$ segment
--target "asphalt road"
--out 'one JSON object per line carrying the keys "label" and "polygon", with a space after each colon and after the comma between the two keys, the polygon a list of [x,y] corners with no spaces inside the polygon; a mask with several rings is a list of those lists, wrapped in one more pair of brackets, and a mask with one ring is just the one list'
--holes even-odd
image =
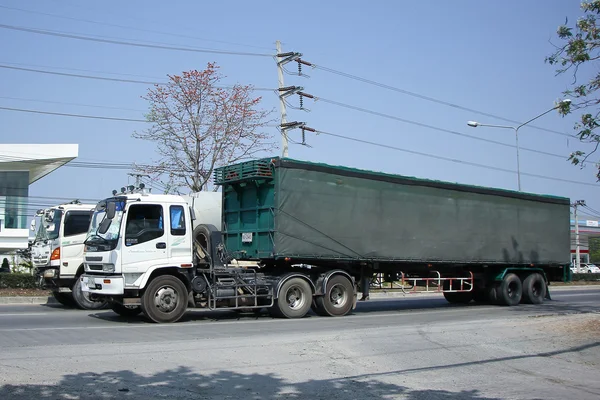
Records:
{"label": "asphalt road", "polygon": [[151,399],[155,398],[190,399],[275,399],[279,398],[342,399],[589,399],[600,399],[600,288],[552,291],[553,300],[538,306],[503,307],[484,305],[455,306],[447,304],[440,296],[381,300],[360,303],[354,314],[341,318],[307,317],[300,320],[278,320],[265,315],[241,315],[231,312],[190,311],[180,323],[164,325],[148,323],[143,318],[123,319],[108,311],[93,312],[38,305],[0,305],[0,399]]}

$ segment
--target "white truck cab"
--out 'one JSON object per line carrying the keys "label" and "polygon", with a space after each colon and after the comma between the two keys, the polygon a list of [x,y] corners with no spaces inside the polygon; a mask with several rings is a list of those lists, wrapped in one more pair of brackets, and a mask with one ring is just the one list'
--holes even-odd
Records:
{"label": "white truck cab", "polygon": [[83,258],[84,242],[95,205],[91,204],[83,204],[76,200],[69,203],[59,205],[45,209],[38,210],[32,223],[31,230],[36,232],[36,221],[40,222],[32,246],[32,262],[38,272],[40,287],[51,289],[54,297],[63,305],[75,305],[84,309],[97,309],[106,306],[105,300],[91,298],[88,294],[82,293],[79,277],[83,272]]}
{"label": "white truck cab", "polygon": [[[125,192],[99,202],[95,209],[85,243],[84,254],[85,274],[80,278],[83,292],[120,299],[137,297],[155,275],[193,268],[193,240],[194,219],[221,228],[221,193],[203,192],[188,196],[150,194],[143,190],[139,192]],[[138,304],[128,306],[126,302],[112,301],[111,308],[120,315],[134,315],[142,311]],[[167,302],[174,301],[172,295],[167,287],[157,301]]]}

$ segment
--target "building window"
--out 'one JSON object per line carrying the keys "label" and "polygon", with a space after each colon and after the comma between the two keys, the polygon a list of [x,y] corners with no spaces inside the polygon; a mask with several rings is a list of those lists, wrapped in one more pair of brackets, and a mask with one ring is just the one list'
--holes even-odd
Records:
{"label": "building window", "polygon": [[29,175],[29,171],[0,171],[0,220],[2,220],[5,229],[26,229],[28,215],[27,214],[28,209],[27,205],[28,201]]}

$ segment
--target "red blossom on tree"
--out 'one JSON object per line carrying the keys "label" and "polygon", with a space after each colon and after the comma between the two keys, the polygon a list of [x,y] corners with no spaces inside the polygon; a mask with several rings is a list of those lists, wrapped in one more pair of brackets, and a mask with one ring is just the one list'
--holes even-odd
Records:
{"label": "red blossom on tree", "polygon": [[156,142],[160,159],[152,166],[137,169],[146,173],[169,180],[169,186],[175,189],[185,187],[195,192],[210,189],[213,172],[216,167],[226,165],[254,157],[259,153],[269,151],[274,148],[271,135],[263,132],[269,112],[258,108],[262,97],[253,97],[253,87],[246,85],[236,85],[229,87],[218,86],[223,77],[218,71],[219,67],[213,63],[208,63],[206,69],[202,71],[193,70],[169,77],[169,83],[162,85],[154,85],[142,98],[150,102],[150,112],[145,116],[152,126],[143,132],[134,132],[133,137]]}

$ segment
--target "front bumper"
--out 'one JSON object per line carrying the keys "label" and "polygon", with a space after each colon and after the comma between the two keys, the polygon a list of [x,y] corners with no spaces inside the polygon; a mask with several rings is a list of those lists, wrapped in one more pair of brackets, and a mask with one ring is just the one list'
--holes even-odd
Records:
{"label": "front bumper", "polygon": [[124,280],[122,276],[118,276],[112,275],[108,276],[94,275],[89,275],[83,274],[80,278],[82,282],[81,288],[83,292],[87,292],[91,294],[103,295],[124,295]]}

